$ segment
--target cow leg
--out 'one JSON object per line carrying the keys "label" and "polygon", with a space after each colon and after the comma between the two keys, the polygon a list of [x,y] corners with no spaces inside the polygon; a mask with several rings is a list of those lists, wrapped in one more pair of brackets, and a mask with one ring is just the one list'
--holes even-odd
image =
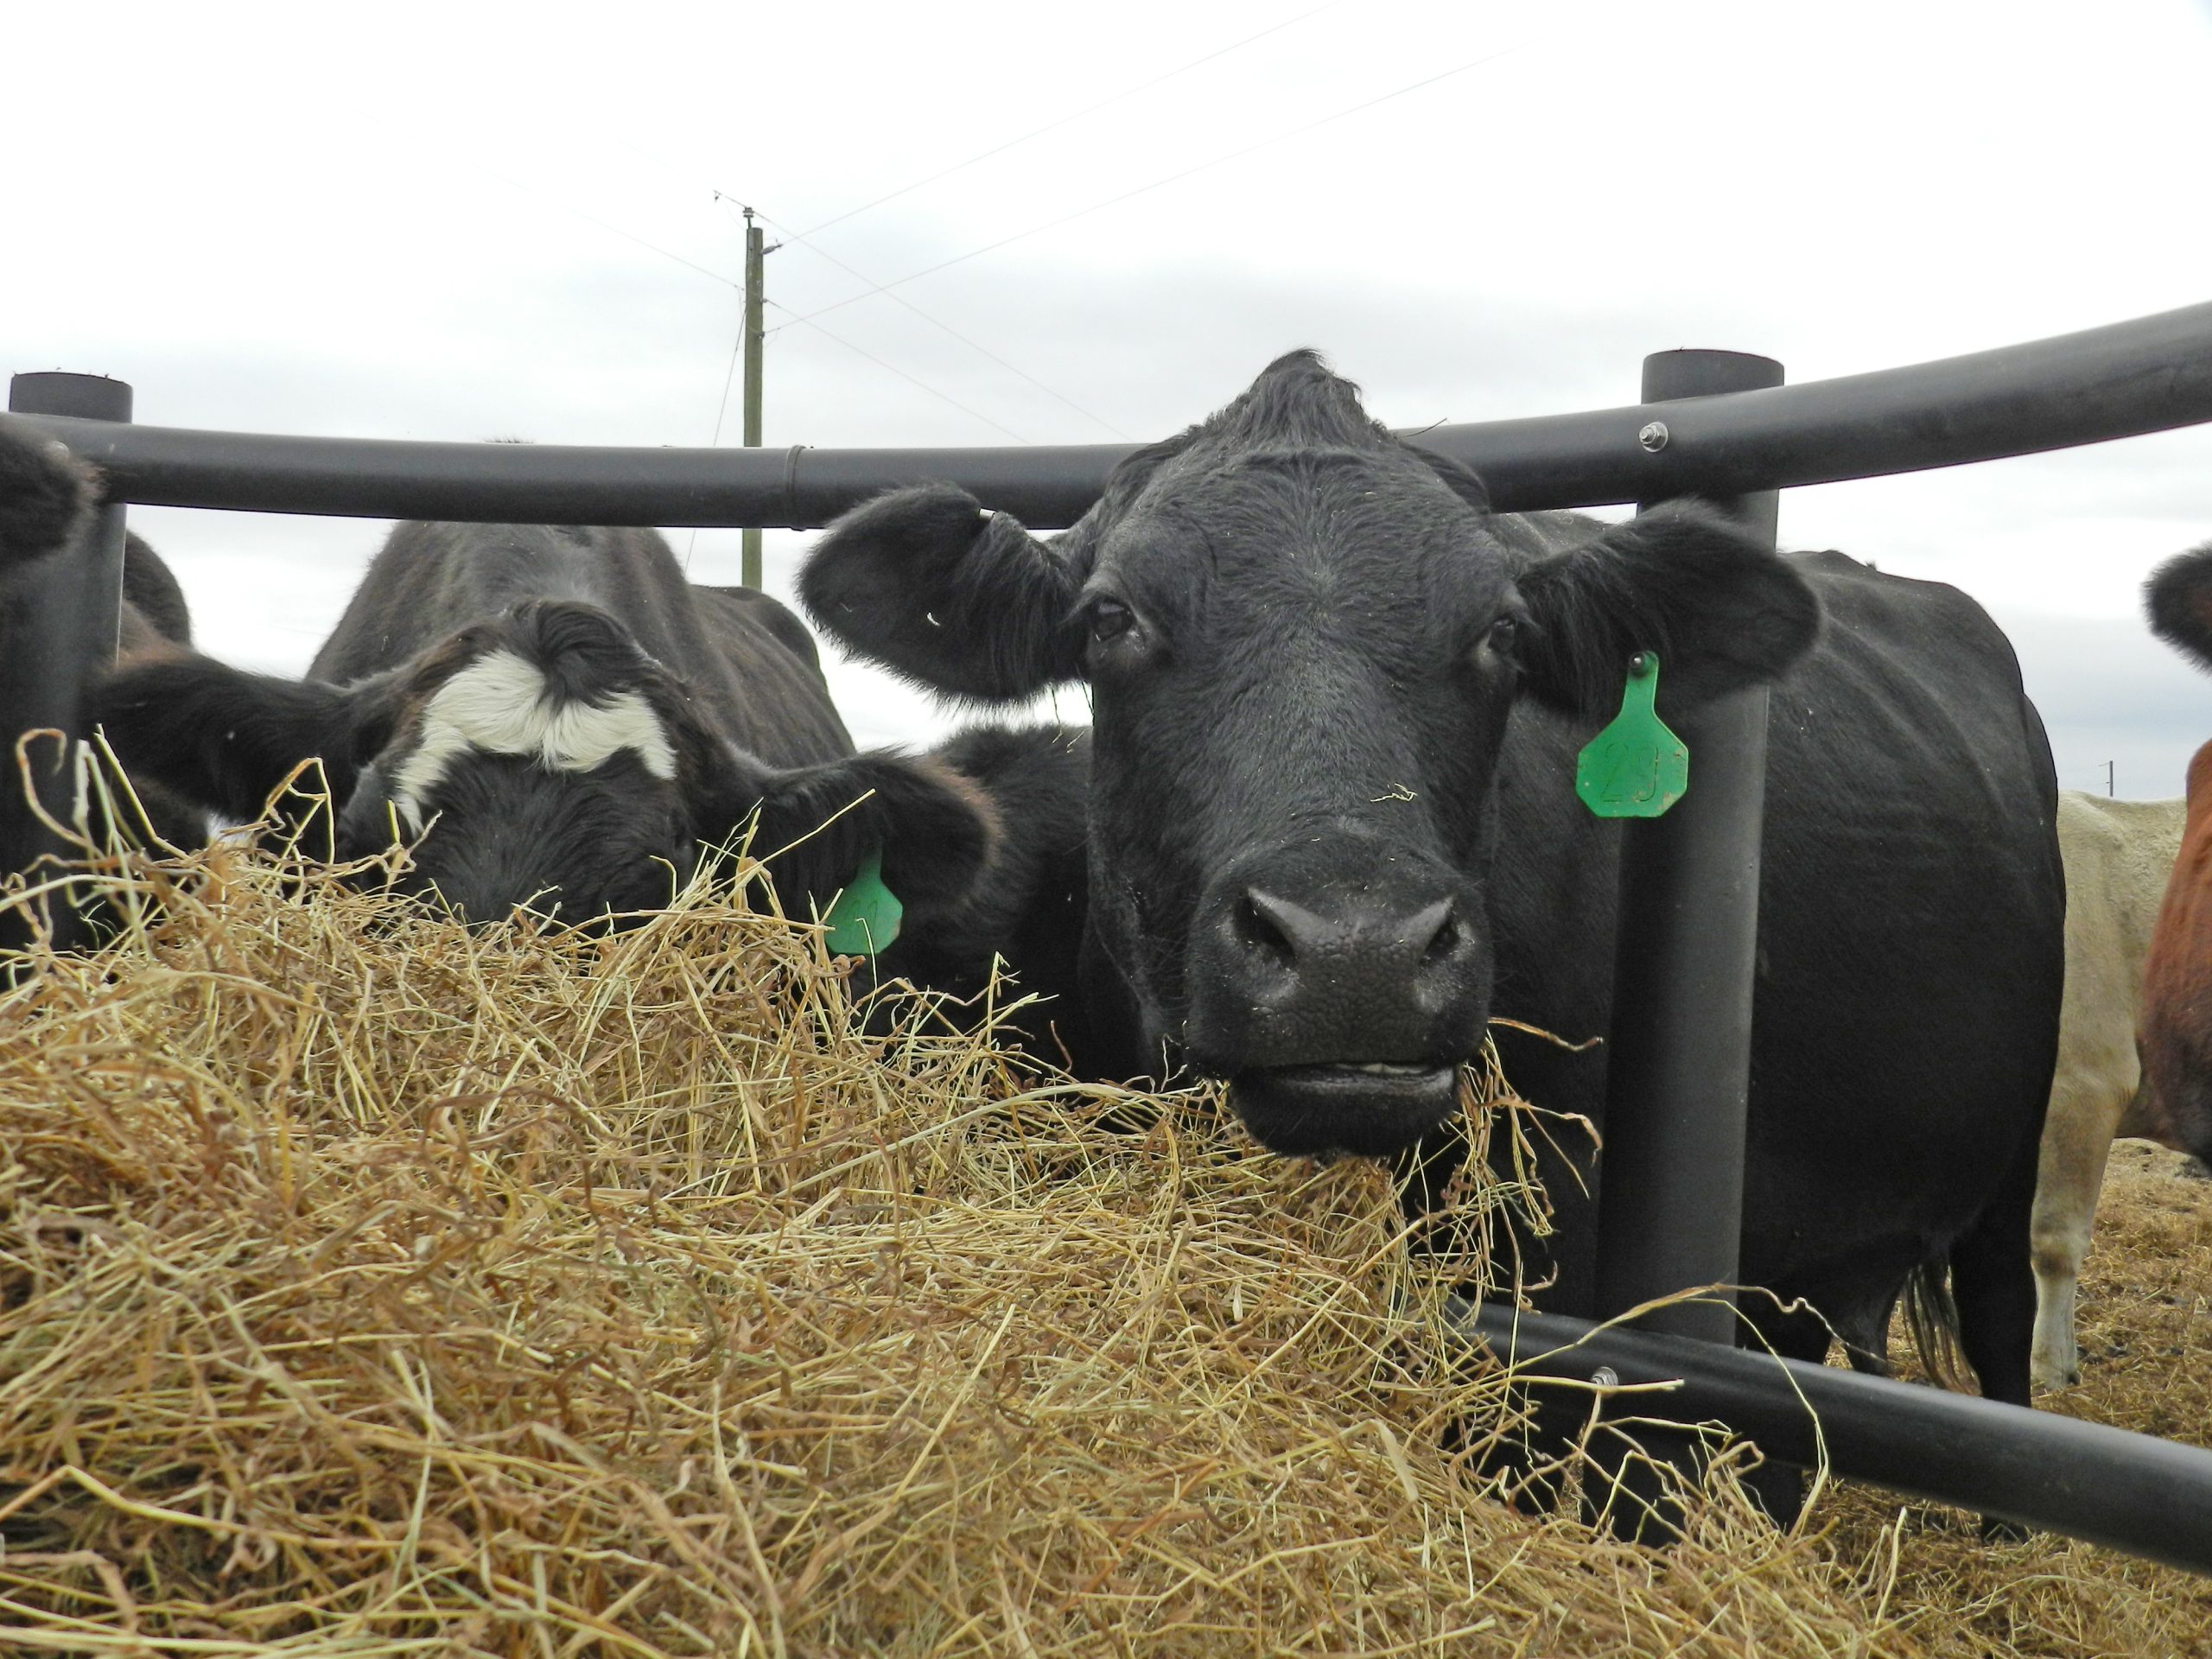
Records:
{"label": "cow leg", "polygon": [[2125,1076],[2109,1078],[2110,1087],[2054,1099],[2042,1138],[2030,1236],[2038,1299],[2031,1357],[2031,1381],[2037,1389],[2055,1389],[2080,1382],[2081,1372],[2075,1329],[2077,1280],[2090,1246],[2095,1211],[2116,1122],[2123,1105],[2134,1093],[2137,1078],[2132,1043],[2127,1046]]}
{"label": "cow leg", "polygon": [[2039,1143],[2028,1141],[2018,1148],[1995,1193],[1967,1232],[1954,1243],[1951,1253],[1953,1296],[1958,1309],[1961,1348],[1980,1382],[1985,1398],[2024,1406],[2030,1402],[2030,1356],[2036,1321],[2037,1292],[2030,1251],[2030,1224],[2034,1205]]}

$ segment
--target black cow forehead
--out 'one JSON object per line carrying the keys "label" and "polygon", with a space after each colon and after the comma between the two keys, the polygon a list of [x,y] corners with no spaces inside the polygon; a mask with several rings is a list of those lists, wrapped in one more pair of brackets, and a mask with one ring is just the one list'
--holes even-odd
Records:
{"label": "black cow forehead", "polygon": [[1330,370],[1314,351],[1301,350],[1285,354],[1268,365],[1248,391],[1194,429],[1198,440],[1237,448],[1281,446],[1376,449],[1396,446],[1397,440],[1364,411],[1358,386]]}
{"label": "black cow forehead", "polygon": [[1064,538],[1061,553],[1087,563],[1098,542],[1163,480],[1203,471],[1231,457],[1274,450],[1295,453],[1327,449],[1384,454],[1406,449],[1399,439],[1364,413],[1357,386],[1329,371],[1315,352],[1302,349],[1278,358],[1245,391],[1218,411],[1174,436],[1149,445],[1124,459],[1116,468],[1100,502]]}
{"label": "black cow forehead", "polygon": [[1331,465],[1329,457],[1267,455],[1178,480],[1166,480],[1103,537],[1088,590],[1125,598],[1170,633],[1236,634],[1332,617],[1332,632],[1346,639],[1377,631],[1416,654],[1488,622],[1511,603],[1514,563],[1479,516],[1439,482],[1366,467]]}

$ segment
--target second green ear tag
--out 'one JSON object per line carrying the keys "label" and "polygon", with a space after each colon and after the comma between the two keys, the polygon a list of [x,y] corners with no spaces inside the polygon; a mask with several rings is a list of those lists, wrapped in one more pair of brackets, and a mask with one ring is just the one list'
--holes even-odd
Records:
{"label": "second green ear tag", "polygon": [[1656,654],[1645,651],[1630,660],[1619,715],[1580,752],[1576,777],[1576,792],[1594,815],[1603,817],[1655,817],[1663,813],[1688,791],[1688,758],[1686,745],[1656,715],[1655,704],[1659,664]]}
{"label": "second green ear tag", "polygon": [[893,943],[899,933],[904,906],[882,880],[880,849],[870,853],[850,881],[843,887],[824,917],[826,949],[836,954],[872,957]]}

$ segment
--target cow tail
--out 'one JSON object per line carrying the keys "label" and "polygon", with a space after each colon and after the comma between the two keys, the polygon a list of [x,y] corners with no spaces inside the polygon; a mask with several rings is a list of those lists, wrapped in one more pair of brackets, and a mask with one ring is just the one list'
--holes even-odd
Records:
{"label": "cow tail", "polygon": [[1904,1295],[1904,1312],[1908,1332],[1928,1373],[1940,1386],[1954,1391],[1972,1394],[1979,1389],[1961,1344],[1959,1312],[1949,1286],[1946,1262],[1940,1260],[1916,1265],[1907,1279]]}

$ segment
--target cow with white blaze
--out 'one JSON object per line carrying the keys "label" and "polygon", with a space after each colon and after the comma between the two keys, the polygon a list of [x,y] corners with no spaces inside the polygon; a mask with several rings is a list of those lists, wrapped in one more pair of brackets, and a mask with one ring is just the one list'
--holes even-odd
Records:
{"label": "cow with white blaze", "polygon": [[[1963,1349],[1990,1396],[2024,1402],[2035,1298],[2027,1233],[2062,985],[2063,893],[2050,748],[2007,643],[1979,607],[1951,588],[1888,576],[1834,553],[1778,558],[1719,512],[1676,503],[1617,525],[1564,515],[1497,516],[1474,475],[1393,436],[1312,353],[1290,354],[1215,417],[1128,459],[1077,526],[1048,543],[950,486],[902,489],[859,507],[825,535],[801,581],[814,617],[851,647],[927,685],[970,699],[1012,701],[1082,680],[1094,705],[1081,975],[1086,1019],[1116,1039],[1110,1071],[1156,1074],[1167,1063],[1228,1080],[1230,1102],[1262,1142],[1285,1154],[1447,1156],[1459,1072],[1498,1014],[1572,1040],[1605,1033],[1611,1020],[1621,826],[1592,817],[1573,793],[1574,753],[1618,708],[1631,658],[1657,652],[1662,715],[1742,685],[1771,686],[1770,745],[1741,1255],[1743,1277],[1817,1312],[1745,1306],[1783,1352],[1824,1353],[1831,1319],[1859,1364],[1880,1365],[1888,1318],[1909,1280],[1951,1275]],[[1542,1154],[1557,1233],[1519,1241],[1529,1281],[1556,1312],[1594,1313],[1594,1217],[1603,1161],[1571,1147]],[[1499,1027],[1507,1072],[1535,1103],[1605,1124],[1605,1048],[1575,1052]]]}
{"label": "cow with white blaze", "polygon": [[97,695],[94,711],[127,769],[230,818],[252,819],[302,761],[319,759],[336,812],[333,853],[350,860],[404,841],[414,848],[406,880],[472,919],[495,919],[525,904],[579,921],[663,905],[709,849],[751,835],[791,909],[827,900],[878,849],[884,879],[919,921],[963,898],[987,855],[994,821],[979,793],[942,766],[892,753],[854,754],[803,624],[769,596],[693,586],[658,532],[647,530],[415,523],[396,528],[302,681],[249,673],[194,653],[157,650],[126,660]]}

